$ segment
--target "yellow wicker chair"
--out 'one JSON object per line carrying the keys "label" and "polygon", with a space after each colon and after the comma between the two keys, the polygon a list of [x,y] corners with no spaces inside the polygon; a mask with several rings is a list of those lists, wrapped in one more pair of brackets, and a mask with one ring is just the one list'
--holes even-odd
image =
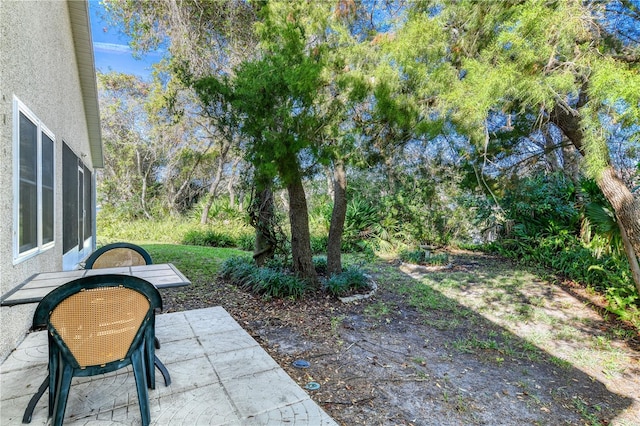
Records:
{"label": "yellow wicker chair", "polygon": [[60,286],[44,297],[36,309],[33,322],[34,327],[46,326],[49,334],[49,415],[53,417],[53,426],[62,425],[72,378],[76,376],[90,376],[111,372],[129,365],[133,367],[143,426],[150,424],[150,415],[147,386],[146,359],[146,344],[154,335],[155,320],[154,311],[162,305],[161,295],[151,283],[137,277],[109,274],[81,278]]}
{"label": "yellow wicker chair", "polygon": [[[131,243],[121,242],[104,245],[91,254],[85,263],[85,269],[98,269],[125,266],[134,266],[152,264],[152,259],[148,252],[141,247]],[[167,387],[171,382],[170,374],[165,366],[155,354],[155,348],[160,349],[160,344],[155,335],[153,340],[148,342],[147,355],[149,359],[149,365],[155,365],[160,371]],[[148,384],[151,389],[155,389],[155,368],[147,368]]]}
{"label": "yellow wicker chair", "polygon": [[115,267],[122,266],[131,266],[152,264],[152,260],[149,254],[141,247],[130,243],[121,242],[110,244],[103,246],[91,254],[85,263],[85,269],[94,269]]}

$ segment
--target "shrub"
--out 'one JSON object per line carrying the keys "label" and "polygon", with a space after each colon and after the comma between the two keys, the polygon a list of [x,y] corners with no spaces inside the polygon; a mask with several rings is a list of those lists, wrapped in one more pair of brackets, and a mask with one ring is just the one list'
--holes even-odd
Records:
{"label": "shrub", "polygon": [[325,290],[330,294],[334,296],[341,296],[355,291],[356,292],[368,289],[370,286],[367,278],[362,271],[356,268],[345,268],[342,273],[333,275],[327,279],[324,285]]}
{"label": "shrub", "polygon": [[433,255],[429,254],[429,256],[425,250],[404,250],[400,252],[399,256],[401,260],[410,263],[423,265],[427,265],[440,266],[445,265],[449,263],[449,258],[448,254],[444,253],[434,254]]}
{"label": "shrub", "polygon": [[237,243],[238,247],[239,248],[246,251],[252,251],[254,250],[255,242],[255,234],[246,233],[242,233],[237,239]]}
{"label": "shrub", "polygon": [[236,240],[229,235],[212,230],[190,230],[183,236],[183,244],[190,245],[208,246],[215,247],[237,247]]}
{"label": "shrub", "polygon": [[326,274],[327,272],[327,258],[323,256],[317,256],[312,259],[313,261],[314,267],[317,273],[320,274]]}
{"label": "shrub", "polygon": [[322,253],[326,252],[328,241],[328,235],[320,236],[313,236],[312,234],[311,239],[311,247],[312,253]]}
{"label": "shrub", "polygon": [[221,271],[222,278],[230,281],[234,284],[243,289],[267,298],[299,298],[307,291],[307,283],[303,280],[287,272],[287,270],[282,268],[266,267],[257,267],[252,259],[244,257],[229,258],[222,266]]}

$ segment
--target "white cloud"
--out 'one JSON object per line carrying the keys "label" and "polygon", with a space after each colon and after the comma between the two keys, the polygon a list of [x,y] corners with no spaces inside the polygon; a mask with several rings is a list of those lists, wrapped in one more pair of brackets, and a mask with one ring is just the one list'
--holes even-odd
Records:
{"label": "white cloud", "polygon": [[98,42],[94,42],[94,50],[107,53],[131,53],[131,48],[127,45],[123,44],[109,43]]}

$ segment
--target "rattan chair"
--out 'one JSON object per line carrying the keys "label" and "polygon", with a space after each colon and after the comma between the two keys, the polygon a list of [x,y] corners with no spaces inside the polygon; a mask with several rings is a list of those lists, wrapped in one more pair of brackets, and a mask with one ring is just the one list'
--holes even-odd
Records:
{"label": "rattan chair", "polygon": [[[122,242],[118,242],[105,245],[93,252],[85,262],[85,269],[97,269],[124,266],[135,266],[153,264],[152,259],[148,252],[141,247],[132,243]],[[156,366],[160,371],[163,376],[166,386],[169,386],[171,382],[170,374],[164,365],[155,355],[155,348],[160,349],[160,344],[155,335],[153,339],[147,342],[148,345],[146,354],[149,361],[148,366]],[[155,389],[155,368],[147,367],[147,374],[149,388]]]}
{"label": "rattan chair", "polygon": [[47,326],[49,340],[49,415],[53,417],[53,426],[62,425],[72,378],[76,376],[91,376],[111,372],[129,365],[133,368],[143,426],[150,423],[146,367],[146,344],[154,335],[155,319],[154,310],[162,307],[162,299],[157,289],[150,283],[140,278],[122,275],[108,274],[81,278],[60,286],[44,297],[36,309],[33,321],[34,327]]}
{"label": "rattan chair", "polygon": [[105,245],[98,249],[90,255],[85,262],[85,269],[91,269],[108,268],[112,267],[144,265],[153,263],[149,254],[141,247],[134,244],[122,242]]}

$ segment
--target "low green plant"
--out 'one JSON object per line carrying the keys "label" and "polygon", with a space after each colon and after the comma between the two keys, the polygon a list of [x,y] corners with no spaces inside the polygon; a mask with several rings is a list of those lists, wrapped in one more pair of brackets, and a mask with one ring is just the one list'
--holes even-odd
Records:
{"label": "low green plant", "polygon": [[343,273],[331,275],[324,283],[324,289],[330,294],[334,296],[342,296],[354,291],[361,291],[369,288],[369,281],[362,271],[360,269],[353,267],[344,268]]}
{"label": "low green plant", "polygon": [[449,258],[448,254],[444,253],[431,254],[424,250],[402,250],[399,254],[400,259],[405,262],[410,263],[423,265],[440,266],[445,265],[449,263]]}
{"label": "low green plant", "polygon": [[328,269],[327,268],[327,258],[324,256],[314,256],[312,260],[316,271],[319,274],[326,274]]}
{"label": "low green plant", "polygon": [[234,238],[229,235],[228,234],[209,229],[204,230],[192,229],[184,235],[182,243],[186,245],[213,246],[211,247],[234,247],[238,246]]}
{"label": "low green plant", "polygon": [[234,257],[225,261],[221,268],[221,276],[244,290],[260,295],[266,298],[299,298],[305,293],[308,287],[305,281],[293,275],[283,268],[265,267],[257,267],[251,258],[245,257]]}

